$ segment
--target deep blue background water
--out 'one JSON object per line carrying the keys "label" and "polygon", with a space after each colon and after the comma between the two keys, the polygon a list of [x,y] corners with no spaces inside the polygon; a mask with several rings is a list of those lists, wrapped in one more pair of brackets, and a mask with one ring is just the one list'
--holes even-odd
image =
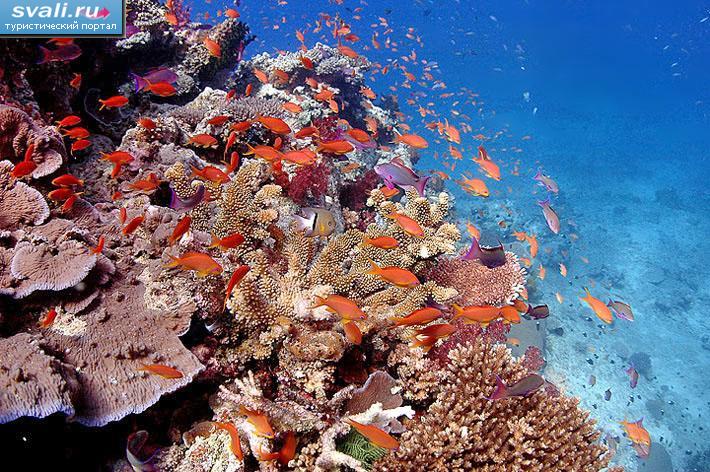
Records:
{"label": "deep blue background water", "polygon": [[[421,120],[405,99],[412,98],[458,126],[465,121],[488,137],[503,130],[498,138],[484,143],[505,174],[501,182],[487,181],[493,195],[486,201],[465,194],[452,184],[459,216],[467,220],[480,208],[487,214],[478,224],[495,230],[503,207],[510,209],[509,226],[537,234],[542,251],[531,270],[532,294],[554,307],[548,330],[562,327],[565,335],[551,334],[546,345],[547,375],[583,401],[606,432],[619,436],[618,420],[642,418],[654,441],[650,461],[637,462],[627,441],[622,438],[617,459],[634,471],[709,470],[696,457],[710,448],[706,424],[710,404],[706,371],[710,364],[710,327],[705,310],[709,296],[707,258],[710,253],[710,191],[710,18],[710,2],[676,1],[437,1],[348,1],[340,5],[325,1],[290,1],[283,6],[274,1],[243,0],[239,10],[258,38],[245,55],[297,48],[295,29],[311,31],[319,13],[340,14],[362,39],[353,49],[382,64],[398,61],[419,77],[423,67],[400,59],[415,50],[419,60],[436,61],[435,77],[446,82],[447,89],[434,91],[427,87],[402,88],[402,73],[391,73],[370,84],[378,94],[389,93],[388,87],[395,85],[403,110],[413,117],[407,122],[424,137],[434,139]],[[638,320],[602,327],[576,299],[588,285],[599,298],[619,297],[633,305]],[[558,237],[547,230],[536,202],[544,193],[530,178],[540,166],[560,184],[561,192],[552,202],[564,222]],[[366,50],[379,17],[386,18],[399,49]],[[479,143],[466,134],[461,145],[465,158],[451,174],[455,179],[465,170],[479,174],[471,159]],[[644,368],[638,388],[632,391],[623,370],[632,358]],[[446,147],[434,145],[422,155],[419,168],[445,170],[433,153]],[[463,87],[478,94],[476,105],[457,103],[463,96],[440,99],[441,92],[459,92]],[[197,3],[194,11],[214,13],[225,5]],[[321,37],[332,42],[326,32],[305,34],[309,46]],[[570,275],[563,279],[556,269],[560,261],[567,265]],[[424,46],[404,37],[410,27]],[[539,263],[547,268],[547,278],[538,280]],[[509,172],[520,159],[520,177]],[[605,389],[613,391],[612,400],[603,401]],[[510,227],[500,233],[511,243]],[[589,386],[590,374],[597,378],[596,386]],[[470,115],[469,122],[454,112]],[[557,292],[565,301],[555,302]]]}

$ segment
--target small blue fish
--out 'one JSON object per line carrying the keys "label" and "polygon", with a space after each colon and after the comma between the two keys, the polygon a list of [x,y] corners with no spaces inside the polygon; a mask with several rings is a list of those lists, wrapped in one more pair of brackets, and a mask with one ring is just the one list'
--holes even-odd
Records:
{"label": "small blue fish", "polygon": [[382,178],[386,186],[391,189],[396,186],[403,187],[415,187],[420,196],[424,196],[424,191],[426,184],[430,177],[428,176],[422,177],[418,175],[411,169],[406,166],[398,157],[388,163],[376,165],[374,169],[378,176]]}

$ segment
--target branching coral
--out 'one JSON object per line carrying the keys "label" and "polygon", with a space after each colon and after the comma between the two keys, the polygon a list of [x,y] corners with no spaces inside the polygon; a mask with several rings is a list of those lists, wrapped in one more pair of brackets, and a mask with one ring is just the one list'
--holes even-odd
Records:
{"label": "branching coral", "polygon": [[385,471],[429,470],[434,471],[598,471],[607,465],[606,447],[596,444],[599,434],[588,414],[579,408],[577,399],[566,397],[550,397],[541,391],[527,397],[493,401],[487,399],[495,387],[495,374],[510,384],[524,377],[528,370],[512,357],[504,346],[478,343],[462,345],[449,353],[449,360],[441,387],[435,401],[420,418],[407,424],[407,431],[401,436],[401,449],[377,462],[374,470]]}

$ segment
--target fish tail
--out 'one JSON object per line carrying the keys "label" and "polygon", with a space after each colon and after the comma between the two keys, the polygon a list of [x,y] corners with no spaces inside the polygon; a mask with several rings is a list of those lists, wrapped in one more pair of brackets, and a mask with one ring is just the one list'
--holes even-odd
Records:
{"label": "fish tail", "polygon": [[171,256],[167,256],[172,260],[168,263],[163,265],[164,268],[173,268],[178,266],[179,265],[179,261],[177,257],[170,255]]}
{"label": "fish tail", "polygon": [[314,223],[310,218],[306,218],[299,215],[294,215],[294,219],[296,226],[296,230],[299,232],[307,232],[311,231]]}
{"label": "fish tail", "polygon": [[548,195],[544,200],[536,202],[541,207],[545,208],[545,207],[550,205],[550,196]]}
{"label": "fish tail", "polygon": [[464,310],[460,305],[456,304],[453,304],[452,306],[454,310],[454,316],[452,319],[452,321],[457,319],[464,315]]}
{"label": "fish tail", "polygon": [[146,85],[146,80],[144,79],[140,76],[132,72],[130,73],[134,80],[134,92],[138,92],[144,89]]}
{"label": "fish tail", "polygon": [[486,399],[493,401],[501,399],[506,397],[507,391],[507,387],[500,377],[496,374],[496,387],[491,396]]}
{"label": "fish tail", "polygon": [[98,101],[102,104],[101,105],[99,109],[100,110],[101,110],[105,109],[106,105],[106,104],[104,100],[100,100]]}
{"label": "fish tail", "polygon": [[316,303],[311,307],[314,308],[315,308],[327,305],[326,304],[326,300],[322,297],[318,296],[315,296],[315,299]]}
{"label": "fish tail", "polygon": [[426,184],[431,177],[432,176],[426,176],[422,177],[416,182],[415,187],[419,194],[419,195],[423,197]]}
{"label": "fish tail", "polygon": [[464,260],[469,260],[480,259],[481,251],[480,246],[476,237],[472,235],[472,242],[470,247],[466,254],[460,258]]}
{"label": "fish tail", "polygon": [[207,247],[210,249],[219,247],[219,240],[213,233],[211,236],[211,244]]}
{"label": "fish tail", "polygon": [[368,261],[371,266],[371,269],[365,274],[374,275],[378,275],[380,272],[380,268],[375,262],[370,259],[368,259]]}
{"label": "fish tail", "polygon": [[51,51],[43,46],[39,46],[40,51],[42,55],[41,59],[37,62],[38,65],[50,62],[51,58]]}

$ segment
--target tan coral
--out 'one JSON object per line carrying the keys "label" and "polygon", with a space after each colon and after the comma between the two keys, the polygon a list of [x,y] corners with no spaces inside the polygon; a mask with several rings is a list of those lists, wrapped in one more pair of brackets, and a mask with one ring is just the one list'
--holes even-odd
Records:
{"label": "tan coral", "polygon": [[16,180],[10,175],[13,165],[8,161],[0,161],[0,230],[13,230],[18,228],[23,224],[37,225],[42,223],[49,217],[49,207],[40,192],[22,182]]}

